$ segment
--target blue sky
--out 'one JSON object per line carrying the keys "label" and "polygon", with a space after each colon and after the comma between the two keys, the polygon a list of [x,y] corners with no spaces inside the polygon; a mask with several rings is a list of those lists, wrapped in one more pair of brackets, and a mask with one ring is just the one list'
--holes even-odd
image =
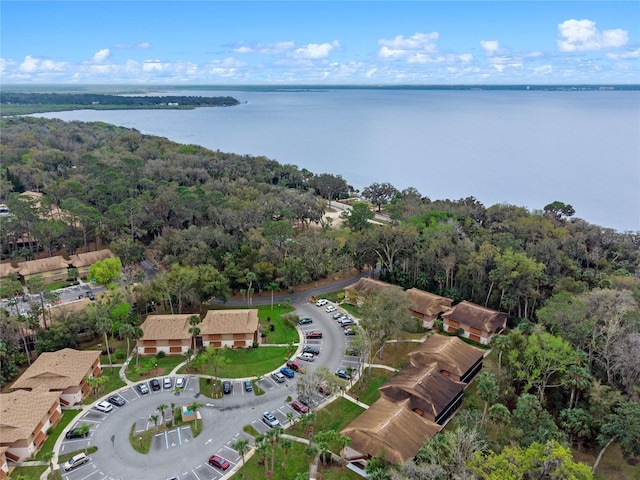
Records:
{"label": "blue sky", "polygon": [[284,2],[262,1],[57,1],[1,0],[0,5],[0,77],[3,83],[204,84],[511,84],[640,83],[640,2],[636,1],[491,1],[374,1],[292,1]]}

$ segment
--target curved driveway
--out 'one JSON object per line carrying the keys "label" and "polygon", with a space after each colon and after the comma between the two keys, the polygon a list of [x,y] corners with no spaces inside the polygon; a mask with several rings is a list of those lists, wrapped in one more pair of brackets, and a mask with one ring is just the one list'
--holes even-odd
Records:
{"label": "curved driveway", "polygon": [[[63,440],[58,455],[93,445],[99,447],[89,462],[68,473],[62,472],[64,480],[100,480],[104,479],[131,480],[143,478],[147,480],[164,480],[175,478],[182,480],[210,480],[222,478],[225,473],[208,465],[206,461],[213,453],[228,459],[233,467],[241,463],[240,456],[230,446],[241,436],[253,444],[253,438],[242,431],[243,426],[250,424],[260,433],[266,432],[267,427],[261,420],[263,411],[272,411],[283,425],[287,423],[287,414],[299,415],[286,402],[286,397],[296,398],[296,378],[288,379],[283,383],[277,383],[267,376],[259,384],[266,393],[260,396],[245,392],[241,380],[233,380],[233,392],[216,401],[200,395],[198,376],[186,376],[187,381],[184,391],[177,393],[171,390],[140,395],[133,386],[124,387],[118,392],[128,401],[124,407],[114,407],[110,413],[101,413],[93,409],[87,410],[70,424],[70,428],[76,428],[87,422],[92,426],[88,439]],[[312,317],[314,323],[301,327],[303,339],[305,330],[318,329],[323,331],[323,339],[303,341],[322,349],[315,361],[304,365],[310,370],[325,364],[332,372],[339,367],[357,367],[357,358],[343,355],[348,339],[324,307],[320,307],[307,303],[307,298],[320,292],[307,292],[287,297],[299,302],[295,312],[301,317]],[[149,416],[160,414],[157,408],[160,404],[186,406],[195,401],[203,405],[200,409],[204,428],[198,438],[193,438],[189,426],[170,429],[154,436],[150,452],[145,455],[135,452],[128,441],[133,424],[134,433],[155,427]],[[335,284],[326,287],[329,292],[342,287]],[[319,403],[327,399],[318,394],[313,400]],[[353,282],[352,278],[344,281],[345,286]],[[168,420],[170,413],[168,407],[165,414]]]}

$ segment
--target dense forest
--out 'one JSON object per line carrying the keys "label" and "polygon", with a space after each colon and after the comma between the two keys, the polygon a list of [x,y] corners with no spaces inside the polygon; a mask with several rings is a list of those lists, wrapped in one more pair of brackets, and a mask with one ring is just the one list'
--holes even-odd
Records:
{"label": "dense forest", "polygon": [[[508,312],[510,333],[499,337],[493,348],[500,352],[500,369],[482,380],[488,402],[503,406],[475,420],[475,428],[501,428],[506,432],[494,450],[516,443],[523,448],[550,441],[596,449],[618,441],[626,454],[640,454],[638,429],[618,427],[640,417],[640,371],[640,233],[623,233],[579,219],[571,206],[555,199],[537,211],[506,203],[486,207],[472,197],[455,200],[430,198],[412,188],[400,191],[387,183],[375,183],[358,193],[337,173],[314,173],[262,157],[237,155],[174,142],[111,125],[30,118],[6,118],[2,120],[0,191],[11,215],[0,219],[3,259],[15,261],[109,246],[120,258],[129,277],[140,274],[140,261],[146,257],[160,264],[161,272],[151,283],[140,286],[132,300],[139,307],[171,297],[176,312],[214,296],[223,299],[231,293],[288,290],[338,272],[380,266],[382,279],[408,289],[413,287]],[[469,456],[463,469],[432,477],[410,475],[444,457],[444,445],[434,441],[402,478],[462,478],[474,462]],[[18,330],[8,312],[3,314],[3,356],[19,350]],[[60,337],[72,338],[82,326],[70,326],[55,338],[43,331],[40,350],[61,348]],[[341,226],[325,216],[336,199],[348,199],[353,208],[343,213]],[[39,203],[19,193],[29,190],[43,193]],[[383,220],[371,223],[377,210]],[[64,213],[54,216],[52,206]],[[4,379],[12,375],[3,368]]]}
{"label": "dense forest", "polygon": [[172,103],[178,105],[197,107],[212,106],[233,106],[239,104],[238,100],[230,96],[218,97],[184,96],[147,96],[117,95],[82,93],[22,93],[2,92],[2,104],[47,105],[81,105],[85,106],[96,105],[116,105],[129,107],[166,105]]}

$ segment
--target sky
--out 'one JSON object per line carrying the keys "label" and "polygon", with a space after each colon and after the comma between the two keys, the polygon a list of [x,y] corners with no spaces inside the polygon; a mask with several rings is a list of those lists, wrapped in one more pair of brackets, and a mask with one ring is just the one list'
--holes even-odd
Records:
{"label": "sky", "polygon": [[354,84],[640,84],[640,1],[628,1],[372,1],[142,1],[0,1],[0,81],[5,84],[147,84],[159,85]]}

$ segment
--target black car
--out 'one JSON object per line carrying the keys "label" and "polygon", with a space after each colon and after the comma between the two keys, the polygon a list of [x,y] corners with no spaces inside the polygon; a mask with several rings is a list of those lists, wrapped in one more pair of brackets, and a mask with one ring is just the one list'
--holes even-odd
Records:
{"label": "black car", "polygon": [[306,317],[301,319],[300,319],[298,323],[300,325],[310,324],[313,322],[312,318]]}
{"label": "black car", "polygon": [[347,371],[343,369],[338,369],[337,371],[336,369],[335,375],[345,380],[350,380],[351,377]]}
{"label": "black car", "polygon": [[232,385],[230,381],[223,381],[222,383],[223,393],[226,394],[230,394],[232,390]]}
{"label": "black car", "polygon": [[316,347],[312,346],[305,346],[302,351],[302,353],[310,353],[314,355],[319,355],[320,353],[320,349]]}
{"label": "black car", "polygon": [[117,394],[112,394],[114,395],[109,396],[107,400],[113,405],[120,407],[125,405],[126,403],[125,399],[121,396]]}
{"label": "black car", "polygon": [[159,380],[155,379],[151,379],[153,380],[150,380],[150,385],[153,391],[157,391],[161,389],[161,386]]}
{"label": "black car", "polygon": [[84,431],[80,428],[70,430],[66,432],[65,437],[66,439],[70,439],[83,438],[89,435],[89,430]]}

